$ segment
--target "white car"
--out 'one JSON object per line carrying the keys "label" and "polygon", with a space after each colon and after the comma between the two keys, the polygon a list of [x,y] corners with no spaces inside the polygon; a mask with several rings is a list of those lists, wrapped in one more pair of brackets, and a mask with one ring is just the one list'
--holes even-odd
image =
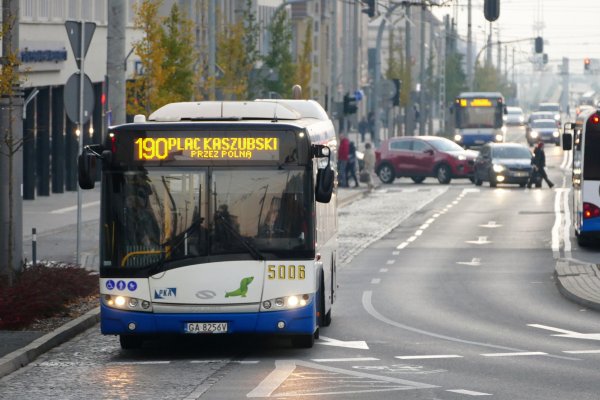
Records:
{"label": "white car", "polygon": [[506,125],[523,125],[525,122],[525,118],[523,110],[519,107],[512,107],[507,107],[507,113],[503,117],[504,121]]}

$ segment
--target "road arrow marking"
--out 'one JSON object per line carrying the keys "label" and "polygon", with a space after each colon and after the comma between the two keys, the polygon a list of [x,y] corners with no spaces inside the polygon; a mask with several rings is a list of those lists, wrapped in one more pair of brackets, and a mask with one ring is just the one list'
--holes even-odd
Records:
{"label": "road arrow marking", "polygon": [[492,242],[487,240],[487,236],[480,236],[477,241],[466,241],[466,243],[475,244],[479,245],[492,243]]}
{"label": "road arrow marking", "polygon": [[536,328],[543,329],[561,333],[557,334],[552,335],[552,336],[569,338],[589,340],[600,340],[600,333],[592,333],[588,334],[576,332],[548,326],[536,324],[529,324],[527,325]]}
{"label": "road arrow marking", "polygon": [[489,221],[488,223],[483,225],[479,225],[480,227],[489,228],[497,228],[503,226],[495,223],[497,222],[495,221]]}
{"label": "road arrow marking", "polygon": [[316,342],[316,344],[320,344],[324,345],[349,348],[358,349],[362,349],[367,350],[369,348],[365,341],[343,341],[322,336],[320,336],[320,341]]}
{"label": "road arrow marking", "polygon": [[469,262],[457,262],[457,264],[472,266],[479,266],[481,265],[480,261],[482,261],[478,258],[474,258]]}

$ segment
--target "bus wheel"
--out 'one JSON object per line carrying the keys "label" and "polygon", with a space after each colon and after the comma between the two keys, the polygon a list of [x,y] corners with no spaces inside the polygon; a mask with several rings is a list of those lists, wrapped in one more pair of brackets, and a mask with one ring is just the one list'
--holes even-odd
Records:
{"label": "bus wheel", "polygon": [[292,337],[292,343],[294,347],[299,348],[312,348],[314,344],[315,339],[315,335],[314,334],[310,334],[308,335],[297,335]]}
{"label": "bus wheel", "polygon": [[324,282],[322,278],[321,279],[320,288],[317,295],[318,297],[318,316],[317,321],[319,327],[325,327],[331,325],[331,307],[329,312],[325,313],[325,301]]}
{"label": "bus wheel", "polygon": [[134,349],[138,349],[142,346],[143,340],[143,338],[139,336],[129,335],[120,335],[120,344],[122,349],[127,350]]}
{"label": "bus wheel", "polygon": [[590,239],[585,235],[581,233],[578,234],[576,233],[577,242],[580,247],[586,247],[590,246]]}

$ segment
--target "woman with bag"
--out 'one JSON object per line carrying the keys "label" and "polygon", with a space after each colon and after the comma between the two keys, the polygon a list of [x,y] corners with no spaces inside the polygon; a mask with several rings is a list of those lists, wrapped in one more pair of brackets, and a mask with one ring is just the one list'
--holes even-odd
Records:
{"label": "woman with bag", "polygon": [[374,151],[372,147],[371,143],[365,143],[365,150],[363,160],[364,164],[364,168],[360,174],[360,178],[361,182],[367,183],[369,190],[373,191],[374,187],[372,175],[374,168],[376,159]]}

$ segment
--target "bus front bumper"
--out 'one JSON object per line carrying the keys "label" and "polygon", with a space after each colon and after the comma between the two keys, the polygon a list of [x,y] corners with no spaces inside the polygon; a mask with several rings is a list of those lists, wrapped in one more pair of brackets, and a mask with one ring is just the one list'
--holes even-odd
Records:
{"label": "bus front bumper", "polygon": [[189,314],[185,313],[177,314],[160,314],[124,311],[111,308],[101,304],[101,332],[106,335],[133,334],[185,334],[187,324],[197,322],[227,322],[227,334],[248,333],[275,334],[313,334],[316,329],[316,322],[315,301],[306,306],[294,310],[248,313],[239,313]]}

